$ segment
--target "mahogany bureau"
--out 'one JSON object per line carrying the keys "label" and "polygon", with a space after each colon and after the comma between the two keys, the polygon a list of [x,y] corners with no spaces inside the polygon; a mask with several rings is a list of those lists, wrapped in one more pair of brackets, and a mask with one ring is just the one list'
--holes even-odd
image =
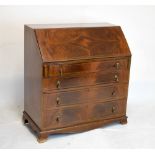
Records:
{"label": "mahogany bureau", "polygon": [[47,139],[49,134],[64,133],[73,133],[85,131],[99,127],[112,122],[117,121],[123,124],[127,123],[126,109],[127,103],[128,90],[130,66],[131,54],[126,40],[120,26],[116,26],[111,24],[106,24],[83,24],[49,25],[25,25],[24,32],[24,105],[23,120],[25,124],[27,124],[37,133],[38,141],[43,142]]}

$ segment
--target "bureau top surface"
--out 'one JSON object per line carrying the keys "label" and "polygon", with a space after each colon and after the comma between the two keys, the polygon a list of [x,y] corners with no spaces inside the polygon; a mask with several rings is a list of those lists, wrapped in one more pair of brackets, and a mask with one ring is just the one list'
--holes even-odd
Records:
{"label": "bureau top surface", "polygon": [[34,25],[25,25],[25,30],[29,29],[29,30],[35,34],[35,39],[42,58],[43,62],[62,62],[72,60],[76,60],[98,58],[102,58],[122,56],[130,56],[131,54],[127,42],[120,26],[115,26],[111,24],[105,23],[94,23],[90,24],[58,24]]}
{"label": "bureau top surface", "polygon": [[43,29],[58,28],[77,28],[84,27],[82,28],[86,27],[84,28],[88,27],[87,28],[91,27],[89,28],[94,27],[107,27],[116,26],[116,25],[109,23],[69,23],[71,24],[65,23],[67,24],[29,24],[25,25],[33,29]]}

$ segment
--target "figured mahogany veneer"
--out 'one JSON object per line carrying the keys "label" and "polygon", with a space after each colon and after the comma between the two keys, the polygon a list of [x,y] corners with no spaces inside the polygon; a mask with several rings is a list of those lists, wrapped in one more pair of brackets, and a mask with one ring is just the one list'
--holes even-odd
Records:
{"label": "figured mahogany veneer", "polygon": [[122,83],[124,83],[128,82],[128,73],[129,75],[128,71],[123,71],[119,72],[110,72],[106,73],[102,72],[92,73],[82,74],[71,76],[62,77],[44,78],[43,81],[43,90],[58,90],[63,89],[83,86],[87,86],[99,84],[114,83],[119,83],[117,82],[122,81]]}
{"label": "figured mahogany veneer", "polygon": [[67,107],[68,106],[58,108],[58,107],[51,110],[45,110],[43,114],[44,119],[43,128],[48,129],[52,128],[67,127],[76,124],[98,120],[103,120],[101,119],[108,118],[119,117],[125,115],[126,107],[126,103],[125,105],[126,100],[114,100],[116,101],[104,102],[95,102],[89,101],[89,102],[82,105],[81,104]]}
{"label": "figured mahogany veneer", "polygon": [[[72,74],[84,74],[95,72],[100,72],[105,71],[103,72],[108,72],[109,70],[114,72],[117,71],[122,70],[126,70],[128,67],[128,59],[114,59],[110,60],[101,60],[91,61],[78,63],[76,62],[77,63],[70,62],[72,63],[66,63],[62,65],[63,64],[58,65],[50,63],[46,64],[45,63],[45,70],[47,69],[46,75],[44,77],[48,78],[46,77],[61,76],[68,76]],[[47,66],[49,67],[46,68],[46,66]]]}
{"label": "figured mahogany veneer", "polygon": [[54,93],[44,93],[43,96],[44,108],[49,109],[62,106],[68,106],[74,104],[84,104],[88,102],[93,102],[97,101],[100,102],[104,102],[108,100],[115,100],[117,99],[126,98],[127,94],[128,86],[127,84],[123,84],[117,85],[119,84],[112,84],[107,86],[103,85],[87,87],[82,88],[68,91],[58,91]]}
{"label": "figured mahogany veneer", "polygon": [[122,124],[127,123],[126,111],[129,79],[131,55],[127,42],[120,27],[109,24],[73,24],[71,25],[25,25],[24,56],[24,106],[23,119],[24,123],[29,125],[33,130],[37,132],[39,142],[43,142],[47,139],[49,134],[62,133],[70,133],[86,131],[99,127],[114,121],[118,121]]}

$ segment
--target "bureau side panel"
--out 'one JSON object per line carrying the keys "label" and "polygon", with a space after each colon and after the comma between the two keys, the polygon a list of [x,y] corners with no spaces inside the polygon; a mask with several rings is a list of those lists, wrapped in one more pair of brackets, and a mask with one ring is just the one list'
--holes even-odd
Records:
{"label": "bureau side panel", "polygon": [[25,26],[24,29],[24,110],[39,127],[41,126],[41,91],[42,83],[41,85],[42,75],[42,61],[41,57],[37,43],[34,30],[29,28],[30,27]]}

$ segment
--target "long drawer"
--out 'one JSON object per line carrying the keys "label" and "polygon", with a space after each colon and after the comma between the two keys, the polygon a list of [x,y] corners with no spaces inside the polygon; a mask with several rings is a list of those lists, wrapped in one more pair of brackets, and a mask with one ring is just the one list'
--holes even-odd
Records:
{"label": "long drawer", "polygon": [[122,71],[112,72],[107,72],[109,73],[101,72],[91,73],[85,74],[81,74],[78,76],[70,76],[62,77],[44,78],[43,81],[43,91],[47,92],[45,91],[55,90],[59,91],[63,89],[70,88],[74,88],[82,86],[87,86],[99,84],[110,83],[116,83],[120,82],[123,83],[127,83],[129,78],[129,71],[127,70],[120,70]]}
{"label": "long drawer", "polygon": [[55,128],[71,126],[77,124],[89,122],[94,121],[111,118],[115,117],[119,117],[125,115],[126,111],[126,99],[122,100],[118,100],[106,102],[101,102],[94,104],[89,104],[81,105],[66,107],[57,108],[52,110],[45,110],[44,113],[43,119],[44,119],[43,123],[43,127],[47,129],[50,128]]}
{"label": "long drawer", "polygon": [[125,58],[121,59],[114,59],[102,61],[101,60],[88,62],[74,63],[55,64],[50,64],[49,62],[48,67],[46,63],[47,69],[47,71],[45,68],[45,77],[62,76],[67,76],[73,74],[79,74],[77,73],[83,74],[89,72],[98,72],[102,71],[107,72],[110,70],[110,71],[123,70],[128,68],[128,62],[129,64],[128,58]]}
{"label": "long drawer", "polygon": [[68,106],[74,104],[84,104],[88,102],[91,103],[98,101],[99,102],[103,101],[112,100],[123,98],[126,98],[127,96],[128,84],[116,84],[112,85],[104,86],[104,85],[88,87],[81,89],[77,90],[65,91],[64,92],[48,93],[43,94],[43,104],[45,109],[52,109],[56,107],[64,106]]}

